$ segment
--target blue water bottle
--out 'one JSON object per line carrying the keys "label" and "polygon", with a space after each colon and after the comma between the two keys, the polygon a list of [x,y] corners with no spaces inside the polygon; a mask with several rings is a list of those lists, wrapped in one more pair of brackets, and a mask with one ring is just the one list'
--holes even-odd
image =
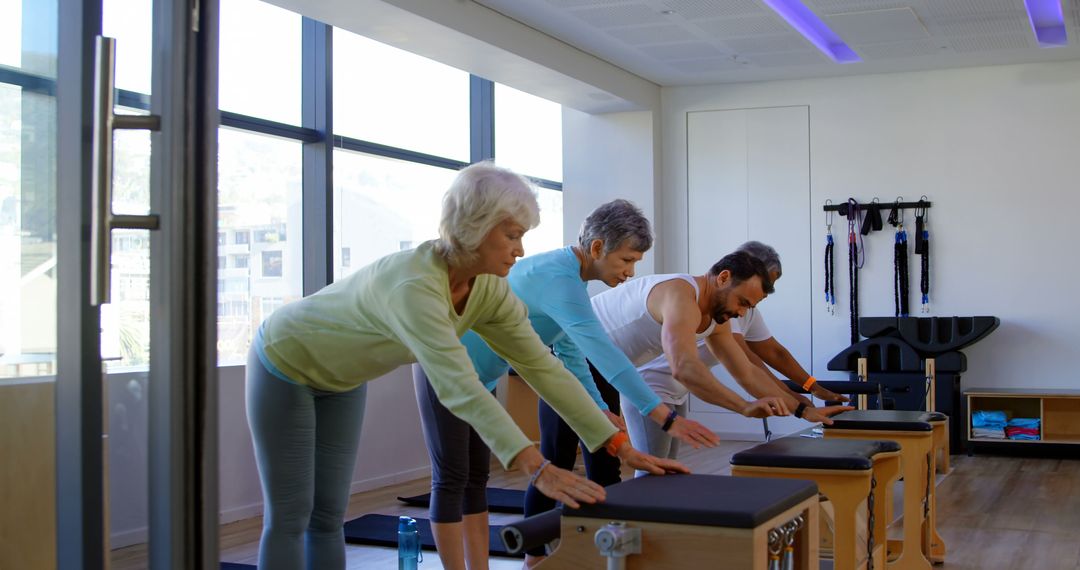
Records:
{"label": "blue water bottle", "polygon": [[419,561],[422,560],[421,555],[419,534],[416,521],[412,518],[407,516],[400,516],[398,528],[398,570],[417,570]]}

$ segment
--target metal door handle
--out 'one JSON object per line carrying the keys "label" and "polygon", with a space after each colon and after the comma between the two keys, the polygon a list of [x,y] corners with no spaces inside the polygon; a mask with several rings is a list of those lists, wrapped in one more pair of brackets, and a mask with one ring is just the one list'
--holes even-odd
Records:
{"label": "metal door handle", "polygon": [[115,39],[99,35],[96,39],[93,121],[92,125],[91,230],[91,304],[97,306],[110,302],[111,276],[111,230],[116,229],[140,229],[155,230],[159,228],[160,218],[157,214],[139,215],[117,215],[112,211],[113,131],[117,129],[160,131],[160,116],[114,115]]}

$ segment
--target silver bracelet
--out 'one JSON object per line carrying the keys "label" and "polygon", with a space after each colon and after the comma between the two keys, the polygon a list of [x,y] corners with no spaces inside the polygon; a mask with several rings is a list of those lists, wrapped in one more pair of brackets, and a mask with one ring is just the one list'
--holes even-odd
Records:
{"label": "silver bracelet", "polygon": [[545,459],[537,469],[533,473],[530,478],[529,482],[529,486],[534,486],[535,482],[546,467],[551,464],[551,460]]}

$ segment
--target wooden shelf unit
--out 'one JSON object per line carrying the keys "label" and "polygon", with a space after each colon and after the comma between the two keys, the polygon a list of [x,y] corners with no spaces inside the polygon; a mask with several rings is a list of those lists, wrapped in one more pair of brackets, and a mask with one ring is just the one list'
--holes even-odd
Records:
{"label": "wooden shelf unit", "polygon": [[[971,443],[1020,444],[1064,444],[1080,445],[1080,390],[1045,390],[1014,388],[971,388],[964,391],[966,407],[966,439]],[[972,437],[972,413],[979,410],[1004,410],[1009,420],[1018,417],[1040,419],[1040,440],[1016,440]]]}

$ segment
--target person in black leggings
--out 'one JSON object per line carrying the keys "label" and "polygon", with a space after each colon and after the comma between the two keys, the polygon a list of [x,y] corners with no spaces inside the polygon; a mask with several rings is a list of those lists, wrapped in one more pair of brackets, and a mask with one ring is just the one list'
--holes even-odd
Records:
{"label": "person in black leggings", "polygon": [[[538,406],[538,415],[541,435],[540,446],[542,455],[556,466],[571,471],[576,463],[577,449],[580,444],[588,479],[604,487],[620,482],[621,461],[602,450],[591,452],[583,445],[578,436],[550,405],[541,399]],[[589,368],[600,394],[612,413],[616,415],[621,415],[619,392],[609,384],[593,365],[589,362]],[[555,508],[556,502],[540,493],[532,485],[526,491],[524,508],[526,518]],[[545,556],[544,546],[526,552],[531,556]]]}

